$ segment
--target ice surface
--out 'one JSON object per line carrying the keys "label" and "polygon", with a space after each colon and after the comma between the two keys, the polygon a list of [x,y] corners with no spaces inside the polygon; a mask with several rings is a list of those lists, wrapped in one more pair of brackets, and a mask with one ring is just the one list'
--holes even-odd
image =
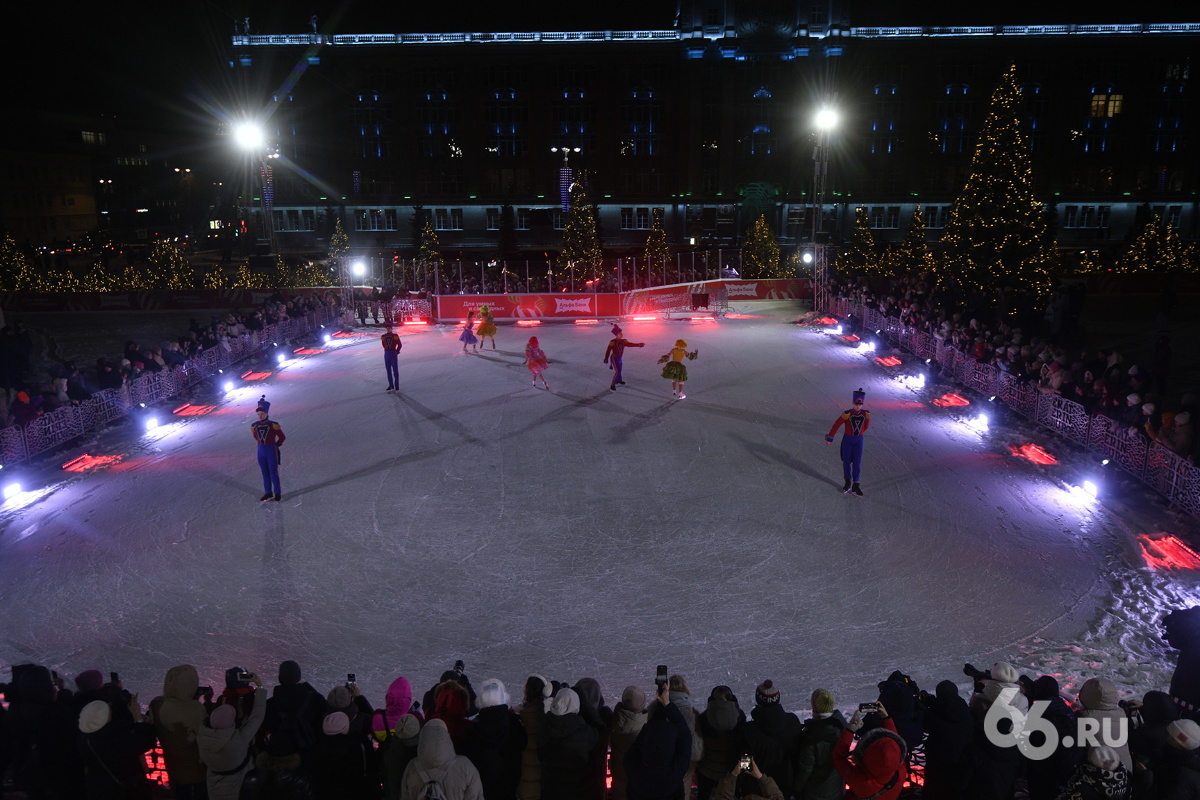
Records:
{"label": "ice surface", "polygon": [[[173,663],[195,663],[204,682],[220,685],[223,669],[236,664],[272,677],[281,659],[297,659],[312,683],[325,691],[352,672],[376,706],[393,677],[405,674],[421,692],[460,657],[474,680],[499,676],[516,696],[531,671],[559,679],[597,678],[612,703],[629,682],[650,686],[657,663],[684,674],[699,700],[716,684],[729,684],[749,708],[756,683],[773,678],[791,708],[803,708],[813,687],[828,686],[844,708],[875,696],[874,683],[899,668],[927,687],[946,677],[962,682],[961,664],[1007,658],[1023,670],[1055,673],[1069,687],[1102,673],[1137,693],[1166,686],[1175,659],[1156,634],[1162,610],[1200,600],[1194,574],[1150,572],[1143,565],[1134,537],[1165,524],[1129,508],[1116,513],[1085,499],[995,443],[1003,430],[980,435],[929,402],[937,388],[915,391],[863,356],[813,329],[789,325],[799,309],[787,303],[741,303],[741,317],[717,322],[624,322],[625,337],[648,346],[625,352],[625,385],[613,394],[603,357],[610,325],[501,326],[495,351],[463,355],[455,326],[402,330],[401,393],[388,393],[377,337],[357,339],[291,362],[261,384],[248,385],[207,415],[180,417],[155,433],[98,436],[70,454],[124,455],[120,464],[82,474],[60,473],[53,485],[0,506],[0,600],[5,608],[0,663],[39,662],[71,675],[92,667],[120,672],[127,688],[152,698]],[[843,495],[839,453],[822,438],[858,386],[865,388],[872,417],[863,472],[864,499]],[[261,483],[248,428],[257,396],[264,390],[285,433],[282,504],[260,505]],[[680,337],[699,350],[683,400],[675,401],[655,361]],[[521,355],[527,337],[537,335],[552,364],[545,375],[553,391],[532,388]]]}

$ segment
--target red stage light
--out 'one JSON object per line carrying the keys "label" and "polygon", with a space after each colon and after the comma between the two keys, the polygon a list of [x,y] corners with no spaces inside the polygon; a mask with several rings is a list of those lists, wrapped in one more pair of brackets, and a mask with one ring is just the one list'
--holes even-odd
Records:
{"label": "red stage light", "polygon": [[1010,450],[1013,455],[1025,458],[1036,464],[1045,465],[1052,465],[1058,463],[1056,458],[1039,446],[1035,444],[1026,444],[1018,447],[1010,446]]}
{"label": "red stage light", "polygon": [[540,325],[542,321],[538,320],[520,320],[516,322],[516,326],[523,326]]}
{"label": "red stage light", "polygon": [[202,406],[185,404],[175,409],[171,413],[182,416],[202,416],[213,412],[216,407],[212,405]]}
{"label": "red stage light", "polygon": [[960,395],[953,393],[948,393],[932,401],[934,405],[942,407],[958,407],[970,405],[970,401]]}
{"label": "red stage light", "polygon": [[841,337],[844,341],[851,342],[856,342],[860,341],[860,337],[856,335],[852,334],[847,334]]}
{"label": "red stage light", "polygon": [[85,472],[91,469],[98,469],[110,466],[118,463],[124,459],[124,454],[101,456],[95,456],[84,454],[64,464],[62,468],[67,471],[79,473]]}
{"label": "red stage light", "polygon": [[1142,551],[1143,557],[1150,568],[1155,569],[1182,570],[1200,570],[1200,554],[1173,535],[1162,533],[1155,534],[1138,534],[1137,539]]}
{"label": "red stage light", "polygon": [[882,366],[892,367],[901,365],[903,363],[898,357],[887,356],[889,357],[878,357],[873,360]]}
{"label": "red stage light", "polygon": [[326,352],[326,351],[322,349],[308,348],[302,347],[295,350],[293,354],[300,355],[314,355]]}
{"label": "red stage light", "polygon": [[586,324],[584,325],[598,324],[600,320],[594,319],[576,319],[573,324]]}
{"label": "red stage light", "polygon": [[264,380],[272,375],[270,372],[259,372],[249,371],[242,375],[241,378],[248,381],[255,381]]}

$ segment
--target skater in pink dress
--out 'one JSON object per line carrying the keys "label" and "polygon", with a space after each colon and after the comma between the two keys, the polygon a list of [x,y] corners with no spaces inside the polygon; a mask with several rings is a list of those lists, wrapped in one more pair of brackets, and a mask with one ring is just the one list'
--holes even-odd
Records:
{"label": "skater in pink dress", "polygon": [[458,339],[463,342],[463,352],[465,353],[468,345],[472,346],[472,352],[477,352],[477,348],[478,340],[473,331],[474,321],[474,311],[468,313],[468,317],[463,330]]}
{"label": "skater in pink dress", "polygon": [[525,361],[526,365],[533,377],[532,384],[536,387],[537,380],[541,377],[544,387],[548,390],[548,386],[543,375],[544,370],[548,367],[548,361],[545,354],[541,349],[537,337],[530,337],[525,350]]}

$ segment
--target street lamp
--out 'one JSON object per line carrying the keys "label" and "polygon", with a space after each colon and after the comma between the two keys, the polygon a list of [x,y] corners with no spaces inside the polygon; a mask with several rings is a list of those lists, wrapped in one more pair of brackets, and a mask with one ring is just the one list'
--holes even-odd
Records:
{"label": "street lamp", "polygon": [[[829,135],[840,119],[837,111],[828,103],[818,110],[813,120],[817,140],[813,150],[814,176],[812,198],[812,226],[814,301],[814,310],[826,310],[830,300],[830,292],[827,254],[826,233],[823,229],[823,208],[829,162]],[[810,262],[807,253],[804,261]]]}
{"label": "street lamp", "polygon": [[258,124],[250,121],[243,121],[234,127],[234,138],[240,148],[251,158],[258,162],[261,180],[261,204],[263,215],[263,228],[271,253],[278,254],[273,217],[273,172],[269,161],[280,158],[278,149],[267,144],[264,132]]}

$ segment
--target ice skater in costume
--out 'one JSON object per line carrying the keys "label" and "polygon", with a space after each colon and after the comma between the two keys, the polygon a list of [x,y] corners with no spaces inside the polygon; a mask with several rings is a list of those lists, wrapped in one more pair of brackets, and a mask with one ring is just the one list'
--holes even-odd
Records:
{"label": "ice skater in costume", "polygon": [[480,342],[481,350],[487,338],[491,338],[493,351],[496,349],[494,336],[497,331],[489,305],[483,305],[480,309],[481,320],[477,331]]}
{"label": "ice skater in costume", "polygon": [[264,493],[259,502],[281,501],[281,489],[279,473],[280,455],[280,448],[286,437],[278,423],[268,418],[270,403],[262,395],[256,409],[258,420],[251,424],[252,434],[257,444],[257,456],[263,480]]}
{"label": "ice skater in costume", "polygon": [[474,311],[469,313],[463,330],[458,339],[463,342],[463,351],[465,354],[468,344],[472,347],[472,352],[477,352],[478,339],[473,331],[474,324]]}
{"label": "ice skater in costume", "polygon": [[548,386],[543,375],[544,370],[548,368],[548,361],[545,353],[541,350],[537,337],[530,337],[525,350],[525,361],[526,365],[533,377],[532,384],[536,387],[537,380],[541,377],[544,387],[548,390]]}
{"label": "ice skater in costume", "polygon": [[687,342],[679,338],[670,352],[660,357],[658,364],[666,364],[662,371],[662,378],[671,380],[673,395],[680,399],[685,399],[684,385],[688,378],[687,368],[682,361],[685,357],[689,360],[695,360],[698,356],[698,349],[692,352],[687,352]]}
{"label": "ice skater in costume", "polygon": [[617,386],[625,383],[622,379],[622,370],[623,354],[626,347],[645,347],[644,343],[632,343],[622,337],[622,329],[614,324],[612,331],[614,337],[608,344],[604,358],[604,363],[610,364],[610,369],[616,370],[610,386],[610,391],[615,391]]}
{"label": "ice skater in costume", "polygon": [[834,423],[825,439],[827,444],[832,444],[838,428],[845,428],[840,447],[840,453],[843,464],[844,480],[843,493],[851,493],[861,497],[863,493],[859,485],[865,434],[870,426],[870,412],[864,408],[865,394],[861,388],[853,392],[853,401],[852,408],[843,412]]}
{"label": "ice skater in costume", "polygon": [[380,337],[384,353],[385,369],[387,373],[388,382],[387,391],[399,388],[398,371],[398,355],[403,345],[398,335],[393,332],[393,325],[389,321],[386,325],[386,332]]}

